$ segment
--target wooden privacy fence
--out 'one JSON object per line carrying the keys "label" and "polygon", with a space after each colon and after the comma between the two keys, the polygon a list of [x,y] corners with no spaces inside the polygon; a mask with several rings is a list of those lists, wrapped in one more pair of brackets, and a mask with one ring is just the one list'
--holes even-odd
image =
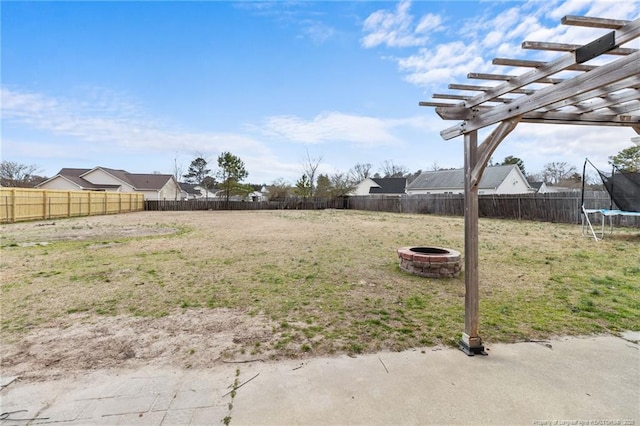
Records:
{"label": "wooden privacy fence", "polygon": [[[483,217],[541,221],[565,223],[581,223],[581,204],[582,198],[580,192],[567,192],[565,193],[521,194],[479,195],[479,216]],[[406,195],[399,197],[382,197],[366,196],[348,197],[348,208],[360,210],[464,216],[464,194],[426,194],[424,195]],[[603,191],[586,191],[584,197],[585,208],[610,208],[610,199],[607,193]],[[640,217],[628,216],[613,216],[612,220],[614,225],[640,227]]]}
{"label": "wooden privacy fence", "polygon": [[144,195],[137,193],[125,193],[98,191],[80,191],[46,190],[23,188],[0,188],[0,223],[9,223],[21,221],[40,220],[80,216],[112,214],[144,210]]}
{"label": "wooden privacy fence", "polygon": [[330,199],[313,197],[306,198],[298,197],[289,197],[278,200],[264,201],[228,201],[217,199],[167,200],[145,200],[145,209],[152,211],[174,211],[197,210],[278,210],[287,209],[310,210],[333,208],[347,208],[343,198]]}
{"label": "wooden privacy fence", "polygon": [[[424,195],[404,195],[399,197],[379,196],[361,196],[341,197],[333,199],[289,197],[274,201],[243,202],[214,199],[207,200],[203,199],[178,201],[170,200],[145,200],[145,209],[157,211],[198,210],[235,210],[324,209],[328,208],[425,214],[464,216],[464,194],[426,194]],[[479,213],[481,217],[501,218],[568,223],[581,223],[581,192],[568,192],[562,193],[492,195],[479,195]],[[607,192],[601,191],[586,191],[584,200],[585,208],[610,208],[610,199]],[[612,220],[614,225],[640,227],[640,217],[622,216],[613,216]]]}

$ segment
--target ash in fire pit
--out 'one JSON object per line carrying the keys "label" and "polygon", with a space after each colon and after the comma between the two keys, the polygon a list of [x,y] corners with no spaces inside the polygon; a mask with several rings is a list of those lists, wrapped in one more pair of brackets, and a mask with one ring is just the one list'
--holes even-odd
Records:
{"label": "ash in fire pit", "polygon": [[458,276],[461,271],[461,257],[460,252],[451,249],[435,247],[405,247],[397,250],[398,255],[400,262],[400,268],[407,272],[424,277],[433,278],[449,278]]}

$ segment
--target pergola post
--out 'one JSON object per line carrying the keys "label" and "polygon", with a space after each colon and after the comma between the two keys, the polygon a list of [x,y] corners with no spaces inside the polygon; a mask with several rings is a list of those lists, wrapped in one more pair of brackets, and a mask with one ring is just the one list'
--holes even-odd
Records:
{"label": "pergola post", "polygon": [[[468,78],[503,82],[496,85],[472,85],[450,84],[449,89],[481,92],[476,95],[433,94],[433,98],[455,100],[459,102],[420,102],[419,105],[434,107],[443,120],[461,120],[458,124],[442,131],[441,135],[446,141],[464,135],[464,164],[465,194],[464,203],[465,225],[465,324],[460,347],[467,355],[486,354],[479,333],[478,186],[485,168],[497,146],[520,122],[529,123],[599,126],[630,127],[640,135],[640,78],[640,49],[624,46],[640,37],[640,17],[632,21],[591,17],[566,16],[562,18],[562,24],[601,29],[609,32],[584,45],[534,41],[523,41],[522,48],[565,52],[550,62],[503,58],[495,58],[493,64],[534,69],[520,75],[469,73]],[[477,140],[477,130],[500,124],[480,146]],[[565,70],[578,71],[579,75],[571,77],[562,74]],[[586,64],[594,58],[600,58],[599,63]]]}
{"label": "pergola post", "polygon": [[464,134],[464,175],[465,181],[464,190],[465,246],[465,323],[464,330],[459,348],[469,355],[482,354],[486,355],[478,330],[479,316],[478,259],[478,181],[474,182],[472,175],[477,163],[478,155],[477,130]]}

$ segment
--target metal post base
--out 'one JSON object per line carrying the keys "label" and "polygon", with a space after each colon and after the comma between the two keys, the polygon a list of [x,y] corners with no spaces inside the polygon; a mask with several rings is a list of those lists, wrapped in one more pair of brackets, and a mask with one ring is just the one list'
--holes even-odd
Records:
{"label": "metal post base", "polygon": [[487,357],[488,353],[484,351],[484,347],[483,345],[471,347],[462,339],[459,343],[459,349],[469,356],[482,355]]}

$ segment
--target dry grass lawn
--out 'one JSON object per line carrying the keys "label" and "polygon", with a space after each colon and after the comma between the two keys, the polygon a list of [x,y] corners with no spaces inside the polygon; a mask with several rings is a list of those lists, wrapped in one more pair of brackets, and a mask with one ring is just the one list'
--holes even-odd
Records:
{"label": "dry grass lawn", "polygon": [[[0,347],[4,371],[39,377],[81,369],[154,362],[203,367],[215,362],[395,350],[436,345],[455,345],[463,328],[464,277],[440,280],[411,276],[399,270],[396,249],[406,245],[446,246],[463,252],[463,218],[456,217],[327,210],[313,211],[148,212],[2,225],[2,324]],[[481,335],[486,342],[511,342],[560,335],[612,333],[628,329],[640,330],[640,229],[615,229],[614,234],[599,242],[583,236],[579,225],[480,219]]]}

